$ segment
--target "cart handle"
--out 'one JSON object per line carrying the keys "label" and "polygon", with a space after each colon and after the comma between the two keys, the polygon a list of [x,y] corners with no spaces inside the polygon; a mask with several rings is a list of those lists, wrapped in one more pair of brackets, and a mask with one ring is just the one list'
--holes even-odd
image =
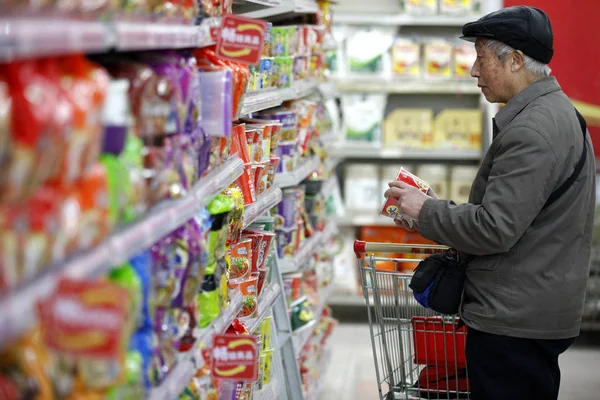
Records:
{"label": "cart handle", "polygon": [[413,254],[424,254],[443,253],[450,247],[439,245],[413,244],[399,244],[389,243],[367,242],[359,240],[354,241],[354,251],[358,259],[361,258],[365,253],[370,252],[398,253]]}

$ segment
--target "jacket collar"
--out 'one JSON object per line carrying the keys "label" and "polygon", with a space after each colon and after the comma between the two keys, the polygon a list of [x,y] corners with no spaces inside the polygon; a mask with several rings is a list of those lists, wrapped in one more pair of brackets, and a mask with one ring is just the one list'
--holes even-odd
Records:
{"label": "jacket collar", "polygon": [[535,82],[520,92],[510,100],[506,104],[496,115],[493,122],[494,132],[494,136],[505,128],[525,107],[538,98],[549,93],[562,90],[555,77],[547,77]]}

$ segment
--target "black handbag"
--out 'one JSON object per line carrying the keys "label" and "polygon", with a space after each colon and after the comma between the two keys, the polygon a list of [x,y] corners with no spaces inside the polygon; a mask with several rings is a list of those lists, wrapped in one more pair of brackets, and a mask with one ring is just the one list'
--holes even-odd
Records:
{"label": "black handbag", "polygon": [[[458,313],[462,300],[467,264],[474,256],[469,256],[462,261],[459,257],[458,251],[450,249],[444,253],[435,254],[421,261],[415,270],[409,286],[412,290],[415,298],[422,306],[443,314],[453,315]],[[584,167],[587,157],[586,122],[579,112],[575,109],[583,134],[583,149],[582,154],[573,172],[565,182],[550,195],[542,209],[547,208],[565,193],[576,180]]]}

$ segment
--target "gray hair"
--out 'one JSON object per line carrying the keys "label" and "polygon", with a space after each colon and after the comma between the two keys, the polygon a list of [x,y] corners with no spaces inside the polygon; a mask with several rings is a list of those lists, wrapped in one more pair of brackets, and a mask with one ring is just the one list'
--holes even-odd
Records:
{"label": "gray hair", "polygon": [[[538,61],[534,59],[529,56],[524,54],[524,65],[525,69],[533,75],[537,77],[549,77],[551,70],[548,65]],[[493,51],[495,51],[499,59],[503,60],[506,55],[516,50],[510,46],[498,41],[494,40],[488,40],[486,43],[486,47]]]}

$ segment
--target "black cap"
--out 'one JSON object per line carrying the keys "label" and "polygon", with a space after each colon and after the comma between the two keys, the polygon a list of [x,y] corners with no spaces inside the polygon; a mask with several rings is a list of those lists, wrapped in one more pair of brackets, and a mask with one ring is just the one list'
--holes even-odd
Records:
{"label": "black cap", "polygon": [[537,8],[526,6],[515,6],[502,9],[491,13],[474,22],[468,23],[462,27],[462,39],[474,41],[478,37],[496,40],[506,44],[545,64],[549,63],[553,55],[553,35],[550,21],[545,12]]}

